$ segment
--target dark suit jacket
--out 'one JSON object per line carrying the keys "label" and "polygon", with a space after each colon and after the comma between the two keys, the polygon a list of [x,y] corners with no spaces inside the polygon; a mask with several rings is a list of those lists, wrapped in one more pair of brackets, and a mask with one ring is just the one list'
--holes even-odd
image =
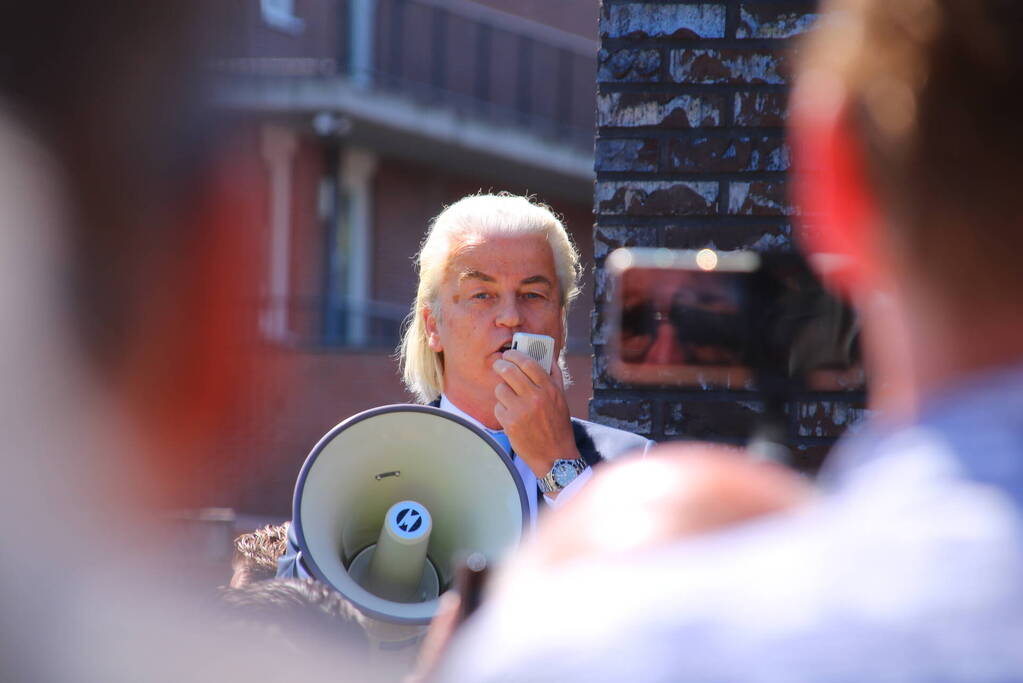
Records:
{"label": "dark suit jacket", "polygon": [[[582,457],[589,466],[594,467],[606,460],[610,460],[628,452],[645,453],[645,449],[652,443],[649,439],[618,429],[571,417],[576,445]],[[313,578],[302,561],[293,523],[288,530],[288,546],[286,552],[278,561],[277,578]],[[439,408],[439,400],[430,405]],[[544,506],[538,505],[537,509],[542,510]],[[538,488],[535,495],[541,495]]]}

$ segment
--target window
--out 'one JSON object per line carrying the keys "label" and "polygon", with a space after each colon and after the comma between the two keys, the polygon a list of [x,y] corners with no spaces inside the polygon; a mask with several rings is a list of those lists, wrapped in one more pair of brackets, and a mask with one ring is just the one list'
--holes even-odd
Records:
{"label": "window", "polygon": [[294,0],[261,0],[260,4],[262,17],[265,23],[273,28],[292,35],[299,35],[304,31],[305,23],[301,18],[294,16]]}

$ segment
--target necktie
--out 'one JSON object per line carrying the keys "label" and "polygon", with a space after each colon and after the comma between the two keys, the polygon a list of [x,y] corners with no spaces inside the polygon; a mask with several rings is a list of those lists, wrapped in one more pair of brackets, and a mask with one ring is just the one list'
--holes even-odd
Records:
{"label": "necktie", "polygon": [[[509,437],[503,432],[493,432],[487,431],[490,435],[504,450],[507,453],[514,463],[516,458],[514,451],[511,447]],[[533,492],[534,499],[531,503],[531,518],[540,508],[540,491],[538,486]],[[535,517],[533,517],[533,523],[535,523]],[[527,495],[529,495],[528,488]]]}
{"label": "necktie", "polygon": [[510,444],[510,440],[506,434],[503,432],[489,432],[491,437],[504,449],[505,453],[509,455],[510,458],[514,458],[514,454]]}

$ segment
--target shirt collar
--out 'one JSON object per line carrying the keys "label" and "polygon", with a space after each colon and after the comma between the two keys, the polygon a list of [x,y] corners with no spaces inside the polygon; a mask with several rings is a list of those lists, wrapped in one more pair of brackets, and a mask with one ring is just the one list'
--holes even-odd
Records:
{"label": "shirt collar", "polygon": [[491,435],[498,434],[503,434],[503,430],[493,430],[486,427],[478,420],[468,414],[450,401],[446,395],[442,394],[439,407],[441,409],[463,418],[473,425]]}

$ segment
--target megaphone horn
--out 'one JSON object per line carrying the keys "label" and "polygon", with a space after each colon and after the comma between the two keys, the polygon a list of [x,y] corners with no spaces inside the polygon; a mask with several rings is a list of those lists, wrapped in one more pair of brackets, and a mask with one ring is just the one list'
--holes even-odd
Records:
{"label": "megaphone horn", "polygon": [[439,594],[451,586],[456,555],[479,552],[492,564],[518,543],[530,519],[524,485],[508,455],[488,434],[460,417],[429,406],[402,404],[371,409],[353,416],[328,432],[312,450],[300,471],[294,495],[292,523],[303,560],[313,576],[337,590],[366,616],[383,623],[376,636],[383,639],[402,639],[423,628],[437,612]]}

